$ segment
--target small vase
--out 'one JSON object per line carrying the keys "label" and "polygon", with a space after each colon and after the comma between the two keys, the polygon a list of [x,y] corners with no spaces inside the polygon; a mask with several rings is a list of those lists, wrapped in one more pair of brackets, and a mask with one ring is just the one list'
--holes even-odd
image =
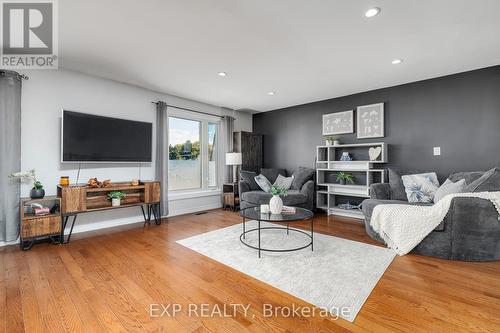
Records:
{"label": "small vase", "polygon": [[332,141],[330,140],[325,140],[326,147],[327,146],[331,146],[332,145]]}
{"label": "small vase", "polygon": [[345,179],[340,179],[339,182],[340,185],[345,185],[346,183]]}
{"label": "small vase", "polygon": [[336,141],[333,141],[333,146],[337,146],[341,144],[340,143],[338,140],[334,140]]}
{"label": "small vase", "polygon": [[31,199],[39,199],[44,198],[45,194],[45,193],[44,189],[37,190],[36,188],[32,188],[30,192],[30,195]]}
{"label": "small vase", "polygon": [[112,205],[113,207],[120,206],[121,202],[120,203],[120,199],[114,198],[112,200]]}
{"label": "small vase", "polygon": [[283,202],[279,195],[275,195],[270,199],[269,206],[269,207],[271,214],[281,214],[281,213],[283,209]]}

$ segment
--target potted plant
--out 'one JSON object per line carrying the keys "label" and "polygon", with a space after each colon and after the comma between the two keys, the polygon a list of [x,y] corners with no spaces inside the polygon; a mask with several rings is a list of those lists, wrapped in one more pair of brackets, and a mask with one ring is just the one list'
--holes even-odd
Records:
{"label": "potted plant", "polygon": [[335,140],[337,140],[335,136],[324,136],[324,138],[326,146],[330,146],[333,145]]}
{"label": "potted plant", "polygon": [[107,197],[112,201],[112,205],[113,207],[120,206],[121,204],[121,200],[125,198],[127,196],[121,191],[112,191],[108,193]]}
{"label": "potted plant", "polygon": [[340,185],[344,185],[349,182],[349,183],[353,184],[354,182],[355,177],[351,174],[344,172],[337,172],[336,174],[336,178],[339,182]]}
{"label": "potted plant", "polygon": [[283,209],[283,202],[281,198],[280,199],[280,195],[286,196],[288,191],[284,188],[280,186],[272,185],[270,189],[270,193],[274,196],[270,199],[269,206],[269,207],[271,214],[281,214],[281,213]]}
{"label": "potted plant", "polygon": [[33,181],[33,187],[30,192],[30,195],[31,199],[39,199],[44,198],[45,194],[44,188],[42,183],[36,179],[36,173],[34,169],[29,170],[24,172],[20,171],[18,172],[14,172],[9,175],[9,178],[18,179],[21,181]]}

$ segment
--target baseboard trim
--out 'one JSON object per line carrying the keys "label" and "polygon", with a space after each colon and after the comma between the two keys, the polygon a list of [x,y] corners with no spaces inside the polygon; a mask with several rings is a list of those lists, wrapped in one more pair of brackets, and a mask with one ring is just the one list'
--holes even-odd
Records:
{"label": "baseboard trim", "polygon": [[[134,216],[129,218],[98,222],[79,225],[77,221],[73,230],[73,234],[92,231],[126,225],[142,222],[142,216]],[[194,213],[202,211],[220,208],[222,207],[221,203],[215,203],[211,204],[170,211],[168,216],[164,217],[170,217]],[[0,247],[19,244],[19,237],[17,240],[9,242],[0,242]],[[69,228],[65,229],[65,234],[69,234]]]}
{"label": "baseboard trim", "polygon": [[189,214],[207,210],[217,209],[222,207],[222,203],[212,203],[214,204],[210,204],[199,206],[182,209],[173,210],[169,210],[169,215],[166,217],[171,217],[181,215]]}

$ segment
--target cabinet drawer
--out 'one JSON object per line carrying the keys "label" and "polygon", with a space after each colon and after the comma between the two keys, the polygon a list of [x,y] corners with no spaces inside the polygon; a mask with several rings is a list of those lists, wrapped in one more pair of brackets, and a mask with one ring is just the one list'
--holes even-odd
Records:
{"label": "cabinet drawer", "polygon": [[60,233],[61,227],[61,217],[58,215],[53,215],[51,216],[40,217],[25,219],[23,219],[21,229],[21,236],[24,238],[30,238],[43,236],[48,235],[56,234]]}

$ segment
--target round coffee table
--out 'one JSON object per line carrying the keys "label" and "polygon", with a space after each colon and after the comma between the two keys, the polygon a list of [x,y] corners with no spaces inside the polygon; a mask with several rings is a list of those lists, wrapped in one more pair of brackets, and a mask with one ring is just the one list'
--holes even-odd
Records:
{"label": "round coffee table", "polygon": [[[243,209],[239,212],[243,220],[243,232],[240,236],[240,241],[245,245],[251,248],[258,250],[258,256],[261,257],[261,251],[276,252],[284,252],[297,251],[311,246],[311,250],[313,251],[313,213],[307,209],[295,207],[295,213],[285,213],[279,214],[261,213],[260,206]],[[301,247],[282,249],[269,249],[261,247],[261,231],[270,229],[286,231],[287,235],[291,232],[301,233],[307,236],[311,241]],[[294,228],[290,228],[289,223],[304,221],[309,219],[310,223],[310,233],[300,229]],[[245,242],[245,235],[252,232],[258,232],[258,246],[256,247]],[[256,220],[258,224],[257,228],[246,230],[246,219],[252,220]],[[285,223],[287,226],[261,226],[262,221],[281,224]]]}

